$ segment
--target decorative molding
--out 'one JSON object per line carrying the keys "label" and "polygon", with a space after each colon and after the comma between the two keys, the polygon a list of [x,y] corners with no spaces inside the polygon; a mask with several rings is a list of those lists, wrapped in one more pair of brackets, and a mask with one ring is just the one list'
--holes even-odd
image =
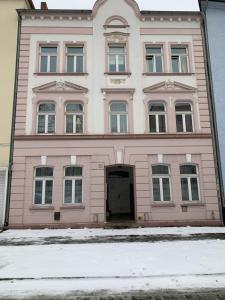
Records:
{"label": "decorative molding", "polygon": [[191,86],[175,81],[167,80],[169,81],[164,81],[153,85],[143,89],[143,92],[147,94],[148,93],[160,93],[164,92],[169,93],[187,93],[187,92],[191,93],[195,93],[197,89]]}
{"label": "decorative molding", "polygon": [[64,81],[66,82],[60,81],[54,81],[49,83],[33,88],[33,92],[36,94],[41,93],[86,93],[84,94],[88,93],[88,89],[84,87],[80,86],[70,82]]}
{"label": "decorative molding", "polygon": [[97,14],[99,9],[101,9],[99,8],[105,4],[107,0],[97,0],[94,5],[92,10],[92,14],[93,18],[96,17]]}
{"label": "decorative molding", "polygon": [[140,19],[141,19],[141,13],[138,5],[136,1],[134,0],[125,0],[126,3],[133,9],[136,16]]}
{"label": "decorative molding", "polygon": [[127,88],[102,88],[101,91],[103,94],[112,93],[110,94],[115,93],[127,93],[125,94],[129,93],[133,95],[135,91],[135,89]]}
{"label": "decorative molding", "polygon": [[[126,19],[120,16],[116,15],[115,15],[113,16],[112,16],[108,18],[103,26],[105,28],[125,28],[129,27],[129,25]],[[119,21],[121,24],[122,25],[118,24],[113,24],[115,25],[110,24],[114,21]]]}

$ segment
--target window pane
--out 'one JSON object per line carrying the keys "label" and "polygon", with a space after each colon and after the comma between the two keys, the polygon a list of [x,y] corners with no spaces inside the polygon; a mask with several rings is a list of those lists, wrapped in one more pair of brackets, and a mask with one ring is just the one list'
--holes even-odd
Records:
{"label": "window pane", "polygon": [[66,168],[65,169],[65,176],[70,177],[82,176],[82,168],[80,167],[68,167]]}
{"label": "window pane", "polygon": [[56,72],[57,57],[55,56],[51,56],[50,59],[50,72]]}
{"label": "window pane", "polygon": [[68,56],[67,59],[67,72],[72,72],[70,73],[74,72],[74,57],[72,56]]}
{"label": "window pane", "polygon": [[53,103],[42,103],[44,104],[40,104],[39,107],[38,111],[41,112],[55,112],[55,104]]}
{"label": "window pane", "polygon": [[125,56],[121,55],[118,56],[119,71],[120,72],[125,72]]}
{"label": "window pane", "polygon": [[181,182],[182,196],[182,200],[185,201],[189,200],[188,184],[188,179],[186,178],[181,178]]}
{"label": "window pane", "polygon": [[153,178],[153,195],[154,201],[161,201],[160,194],[160,187],[159,178]]}
{"label": "window pane", "polygon": [[114,133],[118,132],[117,123],[117,116],[115,115],[111,115],[111,132]]}
{"label": "window pane", "polygon": [[153,56],[147,56],[146,61],[147,59],[147,71],[150,72],[154,72],[154,63]]}
{"label": "window pane", "polygon": [[66,105],[66,112],[77,112],[75,113],[83,112],[83,106],[82,104],[74,103],[70,103]]}
{"label": "window pane", "polygon": [[67,115],[66,118],[66,133],[73,133],[73,115]]}
{"label": "window pane", "polygon": [[82,201],[82,180],[76,180],[75,183],[75,203],[81,203]]}
{"label": "window pane", "polygon": [[189,175],[195,174],[196,176],[197,172],[197,167],[194,165],[182,165],[184,166],[180,166],[180,174],[191,174]]}
{"label": "window pane", "polygon": [[41,72],[47,72],[47,60],[48,60],[47,56],[41,56],[40,71]]}
{"label": "window pane", "polygon": [[171,52],[172,50],[172,54],[177,55],[182,55],[186,54],[186,47],[181,48],[183,47],[172,47]]}
{"label": "window pane", "polygon": [[125,103],[121,102],[115,102],[111,104],[110,107],[110,111],[113,112],[126,112],[127,110],[127,105]]}
{"label": "window pane", "polygon": [[170,182],[169,178],[163,178],[162,181],[163,185],[163,189],[164,201],[169,201],[171,200],[170,193]]}
{"label": "window pane", "polygon": [[83,52],[83,47],[67,47],[67,53],[70,54],[81,54],[82,56]]}
{"label": "window pane", "polygon": [[188,72],[188,68],[187,57],[186,56],[182,56],[181,59],[181,72],[187,73]]}
{"label": "window pane", "polygon": [[76,72],[81,73],[83,72],[83,56],[77,56],[76,61]]}
{"label": "window pane", "polygon": [[162,104],[150,104],[149,109],[149,111],[154,112],[164,112],[165,110],[165,106]]}
{"label": "window pane", "polygon": [[166,132],[165,116],[166,115],[160,115],[158,116],[159,122],[159,132]]}
{"label": "window pane", "polygon": [[151,115],[149,116],[149,120],[150,132],[152,133],[156,133],[156,116],[155,115]]}
{"label": "window pane", "polygon": [[185,103],[178,103],[178,105],[177,103],[175,107],[176,111],[177,112],[188,112],[192,111],[191,104]]}
{"label": "window pane", "polygon": [[76,133],[83,133],[83,116],[81,115],[77,115],[76,118]]}
{"label": "window pane", "polygon": [[72,203],[72,180],[65,180],[64,195],[64,203]]}
{"label": "window pane", "polygon": [[156,65],[156,72],[162,72],[163,67],[162,64],[162,57],[161,56],[157,56],[155,57]]}
{"label": "window pane", "polygon": [[34,203],[37,204],[42,204],[42,188],[43,182],[38,180],[36,181],[35,182],[35,196]]}
{"label": "window pane", "polygon": [[191,186],[192,196],[192,200],[195,201],[199,200],[199,195],[198,186],[198,182],[197,178],[192,178],[190,179],[191,181]]}
{"label": "window pane", "polygon": [[188,114],[189,115],[185,115],[186,127],[186,131],[189,132],[193,132],[192,119],[192,115]]}
{"label": "window pane", "polygon": [[40,168],[36,168],[36,177],[52,177],[53,175],[53,168],[46,167],[42,167]]}
{"label": "window pane", "polygon": [[163,175],[168,175],[169,173],[169,167],[164,165],[155,165],[157,166],[152,166],[152,174],[158,175],[165,174]]}
{"label": "window pane", "polygon": [[182,115],[176,115],[176,122],[177,132],[183,132],[184,131],[183,126],[183,120]]}
{"label": "window pane", "polygon": [[160,54],[162,53],[162,51],[161,47],[147,47],[146,49],[146,53],[151,55]]}
{"label": "window pane", "polygon": [[48,133],[54,133],[55,131],[55,115],[49,115],[48,118]]}
{"label": "window pane", "polygon": [[46,182],[45,197],[45,204],[51,204],[52,202],[52,195],[53,185],[53,181],[51,180],[47,180]]}
{"label": "window pane", "polygon": [[116,56],[112,55],[110,55],[109,58],[109,71],[112,72],[116,72]]}
{"label": "window pane", "polygon": [[45,116],[43,115],[39,115],[38,118],[38,128],[37,132],[40,133],[45,133]]}
{"label": "window pane", "polygon": [[41,47],[41,52],[42,54],[46,54],[57,55],[57,47]]}
{"label": "window pane", "polygon": [[172,70],[174,73],[178,73],[179,71],[179,57],[176,56],[172,56]]}
{"label": "window pane", "polygon": [[123,133],[127,133],[128,129],[127,131],[127,115],[121,115],[120,118],[120,132]]}
{"label": "window pane", "polygon": [[123,47],[109,47],[109,53],[112,54],[124,54],[125,52],[125,48]]}

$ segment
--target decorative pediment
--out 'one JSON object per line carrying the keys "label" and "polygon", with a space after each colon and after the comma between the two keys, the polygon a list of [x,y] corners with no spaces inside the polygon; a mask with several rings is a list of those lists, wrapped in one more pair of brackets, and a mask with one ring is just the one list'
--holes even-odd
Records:
{"label": "decorative pediment", "polygon": [[88,89],[84,87],[80,86],[70,82],[64,81],[66,82],[61,81],[57,82],[58,81],[55,81],[33,88],[33,92],[37,94],[38,93],[83,93],[81,94],[89,92],[88,91]]}
{"label": "decorative pediment", "polygon": [[168,81],[161,82],[148,87],[144,89],[143,90],[144,93],[184,93],[192,93],[196,92],[196,88],[182,83],[176,81],[172,81],[168,80]]}

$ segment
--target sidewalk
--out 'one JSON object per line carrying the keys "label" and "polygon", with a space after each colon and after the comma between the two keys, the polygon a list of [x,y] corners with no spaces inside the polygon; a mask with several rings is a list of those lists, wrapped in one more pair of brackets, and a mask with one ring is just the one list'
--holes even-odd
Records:
{"label": "sidewalk", "polygon": [[[38,299],[47,299],[46,296],[53,297],[50,299],[79,299],[74,297],[80,295],[105,296],[122,297],[140,297],[136,299],[225,299],[225,228],[146,228],[119,230],[84,229],[80,230],[19,230],[7,231],[0,234],[0,299]],[[199,290],[198,295],[202,294],[207,295],[202,298],[189,298],[197,295],[192,295],[193,290]],[[164,298],[169,289],[170,298]],[[179,294],[179,298],[174,297],[185,290],[185,294]],[[156,295],[162,298],[149,298]],[[204,289],[211,289],[205,294]],[[117,242],[109,241],[117,238]]]}

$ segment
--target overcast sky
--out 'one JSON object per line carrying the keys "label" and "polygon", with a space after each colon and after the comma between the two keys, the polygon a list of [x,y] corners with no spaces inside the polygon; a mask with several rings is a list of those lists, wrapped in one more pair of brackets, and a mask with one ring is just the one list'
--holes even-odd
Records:
{"label": "overcast sky", "polygon": [[[138,3],[141,10],[177,10],[181,11],[192,10],[198,10],[198,0],[137,0]],[[74,9],[92,9],[95,0],[45,0],[47,3],[49,8],[54,8],[59,9],[57,8]],[[35,4],[36,8],[40,8],[40,4],[41,0],[33,0],[34,4]],[[114,0],[109,0],[112,1]]]}

